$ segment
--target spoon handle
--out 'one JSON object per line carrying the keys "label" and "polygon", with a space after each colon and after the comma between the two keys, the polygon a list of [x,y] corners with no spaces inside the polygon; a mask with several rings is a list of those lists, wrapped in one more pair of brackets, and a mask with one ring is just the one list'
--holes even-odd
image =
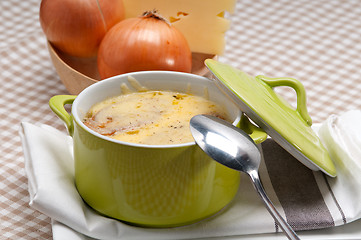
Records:
{"label": "spoon handle", "polygon": [[279,213],[274,206],[271,201],[268,197],[264,189],[260,180],[258,172],[255,170],[248,172],[248,176],[249,175],[254,186],[260,196],[264,202],[268,210],[272,216],[278,223],[288,238],[288,239],[293,240],[297,240],[301,239],[298,236],[291,227],[284,219]]}

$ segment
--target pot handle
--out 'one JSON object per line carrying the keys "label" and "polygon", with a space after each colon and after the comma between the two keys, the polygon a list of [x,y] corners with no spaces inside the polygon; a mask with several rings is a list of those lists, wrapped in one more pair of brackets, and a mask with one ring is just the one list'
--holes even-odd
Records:
{"label": "pot handle", "polygon": [[51,109],[65,124],[68,130],[69,135],[72,136],[74,131],[73,117],[65,110],[64,106],[67,104],[72,104],[75,99],[78,96],[74,95],[57,95],[52,97],[49,101],[49,105]]}
{"label": "pot handle", "polygon": [[303,120],[310,126],[312,125],[312,120],[308,113],[307,107],[306,104],[306,93],[304,87],[301,82],[295,79],[291,78],[272,78],[261,75],[255,77],[261,80],[267,84],[272,88],[280,86],[285,86],[290,87],[294,89],[297,95],[297,106],[296,110],[300,115]]}
{"label": "pot handle", "polygon": [[266,140],[268,136],[266,132],[260,128],[254,125],[245,114],[242,114],[240,121],[237,125],[237,127],[238,127],[247,133],[253,140],[256,144],[259,144]]}

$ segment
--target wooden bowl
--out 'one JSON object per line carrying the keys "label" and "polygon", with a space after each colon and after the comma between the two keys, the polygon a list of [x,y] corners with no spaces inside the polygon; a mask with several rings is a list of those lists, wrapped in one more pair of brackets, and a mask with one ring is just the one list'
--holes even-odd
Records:
{"label": "wooden bowl", "polygon": [[[65,86],[69,93],[75,95],[79,94],[82,90],[94,83],[101,80],[98,71],[97,66],[97,62],[96,57],[92,58],[80,58],[71,56],[66,54],[59,51],[55,48],[48,42],[48,48],[52,62],[62,82]],[[192,53],[192,73],[203,76],[210,76],[211,74],[204,64],[204,60],[209,58],[216,59],[216,55],[207,54],[199,53]]]}

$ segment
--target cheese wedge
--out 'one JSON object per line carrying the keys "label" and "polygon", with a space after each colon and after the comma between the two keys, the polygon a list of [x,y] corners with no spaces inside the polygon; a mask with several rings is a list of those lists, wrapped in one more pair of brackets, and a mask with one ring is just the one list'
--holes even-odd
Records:
{"label": "cheese wedge", "polygon": [[137,17],[146,11],[155,10],[172,24],[176,28],[183,33],[189,44],[191,51],[194,52],[219,55],[223,54],[225,46],[225,32],[230,28],[230,21],[224,17],[225,11],[233,13],[235,6],[236,0],[123,0],[125,9],[125,14],[126,18]]}

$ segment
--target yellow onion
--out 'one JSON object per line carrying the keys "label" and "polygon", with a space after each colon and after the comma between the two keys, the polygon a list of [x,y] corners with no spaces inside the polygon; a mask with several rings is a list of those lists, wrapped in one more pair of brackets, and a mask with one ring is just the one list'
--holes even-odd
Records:
{"label": "yellow onion", "polygon": [[41,26],[49,42],[50,42],[58,49],[70,55],[81,57],[90,57],[96,55],[100,43],[106,32],[113,26],[124,18],[124,8],[122,0],[42,0],[40,7],[40,20]]}
{"label": "yellow onion", "polygon": [[148,70],[164,70],[173,71],[190,72],[192,65],[192,55],[188,43],[183,34],[161,17],[154,11],[144,13],[142,17],[125,19],[117,24],[107,32],[99,47],[97,63],[100,76],[102,79],[124,73]]}

